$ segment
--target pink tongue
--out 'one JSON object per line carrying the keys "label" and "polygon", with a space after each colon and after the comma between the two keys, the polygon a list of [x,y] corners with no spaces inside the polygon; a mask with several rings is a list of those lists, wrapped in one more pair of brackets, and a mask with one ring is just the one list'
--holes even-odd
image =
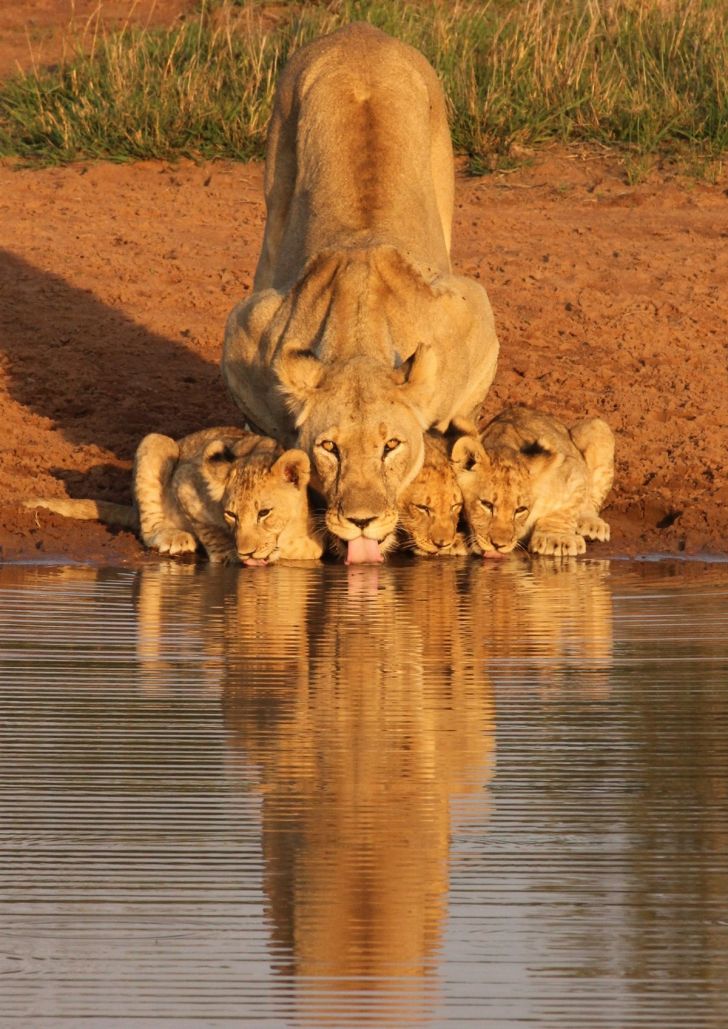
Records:
{"label": "pink tongue", "polygon": [[361,536],[348,542],[346,564],[371,563],[382,563],[383,561],[378,541]]}

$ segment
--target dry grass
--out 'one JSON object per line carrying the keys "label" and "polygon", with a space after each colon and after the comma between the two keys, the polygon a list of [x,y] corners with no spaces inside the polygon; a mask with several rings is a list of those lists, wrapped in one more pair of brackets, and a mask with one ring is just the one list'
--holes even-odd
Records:
{"label": "dry grass", "polygon": [[721,0],[493,0],[444,4],[402,3],[373,0],[335,0],[331,4],[281,5],[281,16],[273,26],[262,19],[256,4],[205,3],[197,17],[167,30],[128,29],[118,34],[90,34],[60,67],[15,78],[0,87],[0,155],[55,163],[91,157],[118,160],[177,157],[250,159],[261,155],[276,77],[292,48],[351,20],[365,19],[420,48],[437,68],[450,99],[454,144],[477,172],[546,141],[595,142],[626,149],[632,156],[687,150],[708,158],[722,154],[728,145],[728,6]]}

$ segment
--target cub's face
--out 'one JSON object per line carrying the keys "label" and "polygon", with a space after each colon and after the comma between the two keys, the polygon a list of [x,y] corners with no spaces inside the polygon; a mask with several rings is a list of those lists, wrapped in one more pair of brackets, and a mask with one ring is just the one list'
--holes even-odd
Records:
{"label": "cub's face", "polygon": [[422,469],[402,495],[399,502],[399,522],[407,537],[409,544],[416,554],[426,556],[445,555],[452,552],[458,538],[458,523],[463,504],[463,497],[453,468],[444,453],[440,453],[426,438],[426,457]]}
{"label": "cub's face", "polygon": [[232,465],[223,496],[223,516],[234,537],[238,557],[242,563],[272,563],[280,558],[279,540],[284,530],[293,522],[300,524],[302,533],[306,531],[308,514],[307,486],[310,475],[309,457],[301,450],[289,450],[279,457],[272,466],[267,468],[259,462],[237,461]]}
{"label": "cub's face", "polygon": [[532,478],[526,461],[515,451],[505,448],[486,452],[478,440],[471,437],[461,437],[453,447],[452,458],[457,480],[463,495],[465,517],[470,531],[469,543],[474,551],[483,555],[509,554],[527,534],[532,506]]}

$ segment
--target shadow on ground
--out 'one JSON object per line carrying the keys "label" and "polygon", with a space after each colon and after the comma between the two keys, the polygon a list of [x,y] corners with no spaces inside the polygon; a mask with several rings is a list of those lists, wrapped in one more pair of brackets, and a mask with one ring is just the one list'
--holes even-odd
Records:
{"label": "shadow on ground", "polygon": [[69,441],[76,444],[96,444],[123,458],[131,457],[140,438],[149,431],[161,431],[176,437],[209,425],[240,422],[240,415],[227,395],[217,365],[192,353],[180,343],[153,333],[121,312],[102,303],[90,292],[70,285],[60,277],[38,269],[9,252],[0,249],[0,343],[10,396],[30,411],[51,419]]}

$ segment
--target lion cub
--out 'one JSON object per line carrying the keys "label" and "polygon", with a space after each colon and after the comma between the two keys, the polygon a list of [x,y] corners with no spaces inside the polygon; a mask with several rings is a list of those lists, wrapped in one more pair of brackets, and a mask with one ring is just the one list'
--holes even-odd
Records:
{"label": "lion cub", "polygon": [[468,553],[463,537],[458,531],[458,523],[463,504],[462,493],[457,481],[454,469],[449,459],[446,439],[438,435],[427,433],[424,438],[425,444],[425,456],[422,469],[401,496],[398,503],[399,525],[404,534],[403,549],[409,549],[420,556],[460,556]]}
{"label": "lion cub", "polygon": [[310,464],[308,456],[301,450],[284,451],[274,440],[237,428],[204,429],[178,441],[155,432],[144,437],[136,450],[133,477],[134,508],[102,501],[37,499],[26,502],[27,507],[41,506],[60,514],[85,519],[96,519],[137,529],[145,545],[173,555],[195,552],[199,540],[212,562],[239,560],[246,564],[266,564],[280,559],[318,559],[323,549],[312,528],[307,499]]}
{"label": "lion cub", "polygon": [[612,483],[614,471],[614,435],[606,423],[598,418],[586,418],[569,429],[557,419],[521,405],[509,407],[491,421],[482,434],[482,443],[472,437],[461,437],[453,446],[452,459],[464,500],[465,515],[471,534],[471,549],[485,556],[508,553],[527,540],[531,553],[560,556],[585,553],[585,539],[609,540],[609,525],[598,514]]}

